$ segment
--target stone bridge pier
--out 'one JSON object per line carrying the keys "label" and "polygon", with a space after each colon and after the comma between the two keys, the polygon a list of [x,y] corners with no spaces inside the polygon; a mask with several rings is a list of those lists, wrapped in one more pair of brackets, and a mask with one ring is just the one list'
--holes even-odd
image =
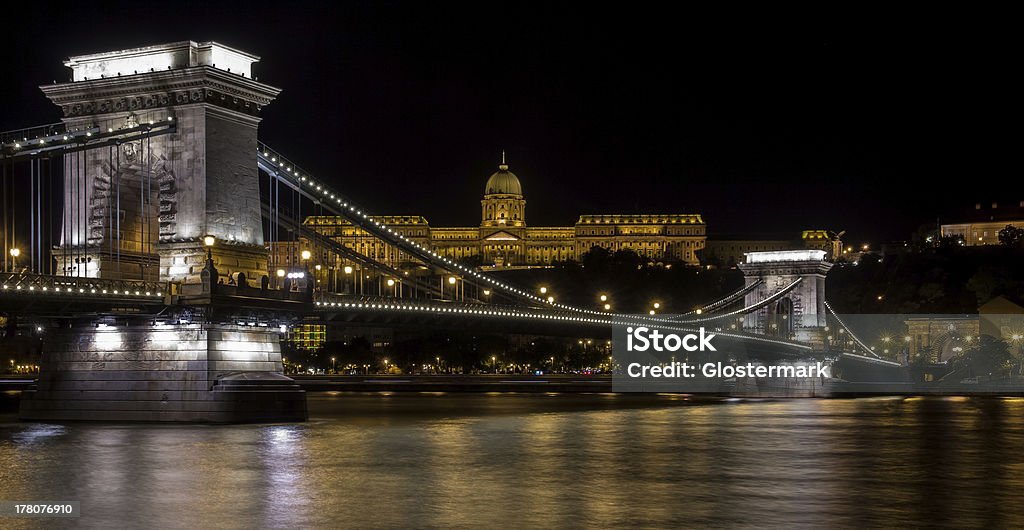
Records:
{"label": "stone bridge pier", "polygon": [[[222,279],[239,272],[257,281],[267,272],[256,148],[260,109],[276,97],[280,89],[255,81],[250,67],[260,58],[218,43],[187,41],[73,57],[64,63],[72,71],[72,82],[42,86],[43,93],[62,109],[67,129],[138,130],[153,122],[174,123],[173,130],[167,134],[66,154],[61,244],[54,252],[60,275],[119,280],[156,280],[182,283],[185,295],[167,299],[170,306],[153,316],[132,315],[131,308],[121,308],[86,321],[69,318],[45,340],[38,389],[23,396],[21,418],[47,420],[178,421],[226,422],[247,421],[300,421],[306,418],[305,393],[283,373],[278,329],[235,325],[234,312],[245,310],[227,296],[216,297],[216,286],[202,285],[203,271],[214,266]],[[194,313],[204,317],[186,320],[171,317],[177,313]]]}

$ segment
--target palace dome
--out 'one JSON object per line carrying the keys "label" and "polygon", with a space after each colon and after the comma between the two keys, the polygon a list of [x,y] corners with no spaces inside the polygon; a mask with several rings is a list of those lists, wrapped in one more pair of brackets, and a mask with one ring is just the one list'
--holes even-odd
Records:
{"label": "palace dome", "polygon": [[486,184],[484,193],[485,195],[500,194],[522,195],[522,190],[520,182],[517,176],[508,169],[508,165],[504,161],[504,152],[502,163],[498,167],[499,170],[491,175]]}

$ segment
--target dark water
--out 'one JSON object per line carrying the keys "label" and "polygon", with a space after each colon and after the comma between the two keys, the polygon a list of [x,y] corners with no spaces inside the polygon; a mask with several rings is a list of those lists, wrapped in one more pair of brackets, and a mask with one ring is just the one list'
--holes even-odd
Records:
{"label": "dark water", "polygon": [[[672,396],[557,395],[334,395],[311,397],[312,421],[302,425],[190,426],[19,423],[9,414],[0,423],[0,500],[80,500],[84,515],[72,524],[89,527],[239,528],[380,527],[455,528],[592,527],[785,527],[936,526],[1002,527],[1024,525],[1024,400],[955,398],[764,401],[695,404]],[[0,527],[39,526],[44,522],[7,519]]]}

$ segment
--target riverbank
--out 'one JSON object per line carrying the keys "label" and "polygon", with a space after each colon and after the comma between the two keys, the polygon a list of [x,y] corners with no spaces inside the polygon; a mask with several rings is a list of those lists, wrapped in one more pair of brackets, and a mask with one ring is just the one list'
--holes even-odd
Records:
{"label": "riverbank", "polygon": [[608,375],[579,375],[573,374],[523,375],[490,374],[476,375],[342,375],[292,376],[301,387],[308,391],[337,391],[370,392],[388,391],[401,392],[524,392],[599,393],[612,391],[612,377]]}

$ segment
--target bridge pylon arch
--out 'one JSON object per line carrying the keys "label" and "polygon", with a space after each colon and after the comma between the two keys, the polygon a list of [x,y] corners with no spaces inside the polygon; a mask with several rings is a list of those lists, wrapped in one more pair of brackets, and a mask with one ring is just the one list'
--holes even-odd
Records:
{"label": "bridge pylon arch", "polygon": [[[256,148],[261,109],[275,99],[281,90],[254,80],[250,66],[260,57],[214,42],[180,42],[72,57],[64,63],[72,70],[72,81],[40,87],[44,94],[63,110],[66,131],[89,131],[88,136],[137,132],[139,138],[106,148],[79,150],[64,156],[64,201],[60,245],[53,253],[60,275],[110,279],[137,279],[198,283],[208,255],[203,242],[210,235],[218,242],[211,251],[214,264],[224,273],[241,272],[256,279],[267,272]],[[167,129],[154,133],[156,125]]]}
{"label": "bridge pylon arch", "polygon": [[824,348],[827,334],[827,309],[825,303],[825,278],[833,264],[825,260],[825,252],[820,250],[790,250],[786,251],[753,252],[746,253],[746,262],[738,265],[744,275],[746,287],[761,282],[745,295],[745,306],[753,306],[773,296],[779,299],[743,316],[742,326],[744,331],[794,340],[811,344],[817,348]]}

